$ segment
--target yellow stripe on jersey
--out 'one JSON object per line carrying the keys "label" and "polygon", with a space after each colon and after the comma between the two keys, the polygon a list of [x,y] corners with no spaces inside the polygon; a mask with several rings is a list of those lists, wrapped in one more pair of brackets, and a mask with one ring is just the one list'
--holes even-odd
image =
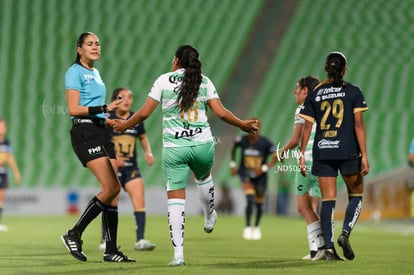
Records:
{"label": "yellow stripe on jersey", "polygon": [[315,119],[312,117],[307,115],[301,114],[299,112],[298,116],[306,120],[307,121],[312,122],[310,123],[314,123]]}
{"label": "yellow stripe on jersey", "polygon": [[361,107],[359,108],[354,108],[353,112],[355,113],[359,112],[363,112],[369,109],[367,108],[369,107]]}

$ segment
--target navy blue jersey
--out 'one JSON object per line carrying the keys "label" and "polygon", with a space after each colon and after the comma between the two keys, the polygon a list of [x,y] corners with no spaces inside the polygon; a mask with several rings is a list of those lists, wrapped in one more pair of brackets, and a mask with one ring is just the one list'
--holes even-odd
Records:
{"label": "navy blue jersey", "polygon": [[354,125],[354,113],[367,110],[368,108],[360,88],[350,83],[345,82],[343,86],[333,86],[331,82],[325,81],[318,85],[313,92],[309,93],[299,115],[308,121],[317,123],[317,128],[313,148],[313,156],[314,160],[344,159],[350,159],[357,158],[360,154],[358,143],[356,137]]}
{"label": "navy blue jersey", "polygon": [[253,170],[259,168],[264,164],[266,164],[268,156],[272,154],[275,150],[273,143],[263,136],[259,136],[258,140],[254,143],[250,143],[248,139],[248,135],[236,137],[234,141],[234,146],[236,149],[239,148],[241,149],[241,156],[239,168],[238,173],[242,178],[246,177],[253,178],[257,177]]}
{"label": "navy blue jersey", "polygon": [[[117,155],[123,157],[125,164],[125,168],[134,167],[138,168],[137,159],[137,155],[136,146],[137,140],[141,135],[145,134],[145,130],[143,122],[137,126],[126,129],[125,132],[121,133],[117,132],[114,129],[112,139],[114,143],[115,150]],[[118,117],[113,110],[109,115],[109,119],[123,119]],[[131,112],[128,118],[132,116],[135,112]]]}
{"label": "navy blue jersey", "polygon": [[9,141],[6,139],[2,140],[4,141],[0,141],[0,174],[7,174],[8,170],[8,164],[9,153],[10,155],[12,151],[11,148]]}

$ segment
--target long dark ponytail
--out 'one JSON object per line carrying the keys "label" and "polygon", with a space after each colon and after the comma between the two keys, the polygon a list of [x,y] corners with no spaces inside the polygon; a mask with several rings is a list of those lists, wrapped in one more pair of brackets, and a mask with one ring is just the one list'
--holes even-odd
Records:
{"label": "long dark ponytail", "polygon": [[346,57],[340,52],[332,52],[327,56],[325,66],[325,71],[327,72],[328,78],[332,79],[333,84],[336,86],[341,86],[344,84],[343,77],[343,71],[347,63]]}
{"label": "long dark ponytail", "polygon": [[191,108],[194,102],[197,98],[199,92],[199,88],[202,81],[201,63],[199,59],[199,54],[197,50],[193,47],[189,45],[181,45],[177,50],[175,56],[179,61],[179,66],[185,69],[184,76],[181,84],[178,88],[178,92],[177,105],[179,105],[181,111],[186,111]]}

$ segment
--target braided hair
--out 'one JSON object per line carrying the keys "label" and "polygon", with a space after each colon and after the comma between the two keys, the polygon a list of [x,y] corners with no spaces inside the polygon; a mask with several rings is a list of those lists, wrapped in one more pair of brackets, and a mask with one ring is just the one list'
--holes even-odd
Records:
{"label": "braided hair", "polygon": [[185,70],[181,85],[177,89],[178,94],[177,103],[180,107],[180,111],[186,111],[191,108],[193,104],[197,98],[202,80],[201,63],[199,59],[199,54],[197,50],[193,47],[189,45],[181,45],[177,50],[175,54],[179,61],[179,66]]}
{"label": "braided hair", "polygon": [[336,86],[341,86],[344,84],[343,77],[343,71],[346,66],[347,62],[346,57],[340,52],[331,52],[326,58],[325,66],[325,70],[328,74],[328,78],[332,79],[332,83]]}

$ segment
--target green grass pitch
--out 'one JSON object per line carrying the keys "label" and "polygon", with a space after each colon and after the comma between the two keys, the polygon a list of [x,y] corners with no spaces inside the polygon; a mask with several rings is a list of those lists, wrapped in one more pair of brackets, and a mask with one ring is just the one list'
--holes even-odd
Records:
{"label": "green grass pitch", "polygon": [[[125,254],[136,259],[137,263],[102,263],[102,252],[98,250],[101,235],[99,218],[92,222],[83,235],[83,248],[88,258],[88,262],[80,262],[71,256],[61,242],[60,235],[75,223],[78,217],[74,216],[49,217],[43,216],[4,216],[3,221],[9,228],[9,232],[0,232],[0,274],[154,274],[277,274],[281,273],[292,274],[414,274],[413,250],[414,246],[414,220],[396,221],[360,222],[351,236],[351,241],[357,257],[353,261],[333,262],[319,261],[313,262],[300,259],[307,253],[306,229],[304,221],[297,217],[284,218],[273,216],[263,216],[261,229],[263,237],[260,241],[246,241],[241,238],[244,222],[244,217],[220,215],[214,231],[210,234],[203,233],[203,220],[201,216],[186,216],[185,255],[186,267],[171,267],[167,266],[173,255],[166,216],[147,216],[146,238],[157,244],[156,249],[150,252],[138,252],[133,250],[135,239],[133,217],[126,215],[119,218],[118,243]],[[336,221],[336,238],[340,231],[342,221]],[[342,250],[337,246],[338,254],[342,255]]]}

